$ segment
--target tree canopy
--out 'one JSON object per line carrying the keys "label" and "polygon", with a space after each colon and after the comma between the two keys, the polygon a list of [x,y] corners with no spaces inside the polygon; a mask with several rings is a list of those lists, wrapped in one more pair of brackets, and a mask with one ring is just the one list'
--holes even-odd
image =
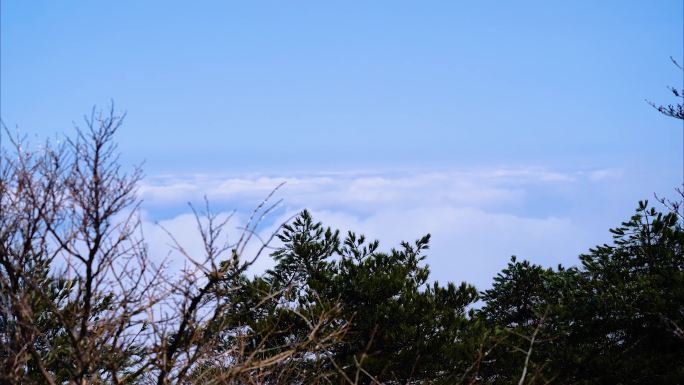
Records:
{"label": "tree canopy", "polygon": [[[247,272],[257,256],[244,254],[258,222],[250,222],[237,242],[226,244],[223,231],[227,222],[209,209],[195,212],[205,254],[192,255],[168,235],[189,267],[174,276],[149,257],[141,232],[135,191],[141,172],[121,172],[113,137],[123,118],[111,112],[90,115],[86,128],[64,144],[43,146],[40,151],[28,151],[19,138],[11,151],[3,148],[0,180],[0,382],[10,384],[446,384],[684,384],[684,232],[678,204],[665,204],[660,212],[643,200],[629,219],[612,230],[613,242],[589,249],[573,266],[544,267],[513,257],[483,292],[468,283],[433,282],[428,263],[429,235],[388,248],[359,234],[326,227],[305,210],[275,233],[281,244],[272,254],[274,268],[254,277]],[[267,214],[270,206],[264,203],[256,208],[253,219]]]}

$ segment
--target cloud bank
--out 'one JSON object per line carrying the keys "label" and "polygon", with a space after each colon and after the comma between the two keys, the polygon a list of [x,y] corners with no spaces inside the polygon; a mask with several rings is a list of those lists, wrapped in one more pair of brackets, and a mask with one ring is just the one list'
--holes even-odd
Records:
{"label": "cloud bank", "polygon": [[[170,240],[159,224],[171,232],[186,250],[199,255],[202,251],[194,217],[188,213],[186,201],[202,205],[204,195],[218,211],[237,210],[230,236],[234,240],[246,221],[250,208],[254,207],[278,185],[286,183],[274,196],[283,202],[262,225],[260,232],[264,237],[274,231],[278,224],[305,208],[326,225],[344,231],[351,230],[379,240],[386,250],[405,240],[411,241],[427,233],[432,234],[431,248],[426,262],[431,266],[433,279],[441,281],[467,281],[485,289],[513,254],[547,266],[575,264],[577,255],[595,244],[607,239],[607,227],[600,233],[596,233],[596,224],[586,224],[586,219],[573,214],[572,208],[583,203],[582,191],[619,180],[622,176],[621,170],[585,170],[566,172],[527,167],[523,168],[499,168],[422,172],[357,172],[308,174],[284,176],[270,175],[247,175],[236,177],[213,175],[162,175],[148,178],[138,191],[144,202],[146,235],[152,252],[160,255],[169,249]],[[267,256],[260,259],[253,271],[258,272],[272,266],[272,261]],[[248,255],[256,250],[258,242],[247,251]]]}

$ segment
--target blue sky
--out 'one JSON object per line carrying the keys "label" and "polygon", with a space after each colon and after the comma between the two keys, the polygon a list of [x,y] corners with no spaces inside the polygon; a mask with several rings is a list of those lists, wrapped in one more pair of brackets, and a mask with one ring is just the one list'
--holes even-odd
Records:
{"label": "blue sky", "polygon": [[286,179],[280,217],[308,206],[333,225],[357,228],[390,243],[402,238],[415,238],[427,231],[436,234],[429,261],[439,278],[484,282],[514,253],[548,265],[571,261],[577,253],[609,238],[606,229],[630,215],[637,200],[651,198],[654,192],[668,195],[681,181],[682,125],[659,115],[644,101],[673,102],[665,86],[682,84],[682,73],[670,63],[670,56],[682,61],[682,1],[372,1],[146,2],[2,1],[1,94],[2,119],[9,128],[41,138],[67,132],[94,105],[105,106],[112,100],[129,115],[118,139],[125,164],[144,162],[147,176],[142,193],[148,220],[176,221],[182,233],[185,203],[207,193],[219,209],[245,209],[256,203],[264,192]]}

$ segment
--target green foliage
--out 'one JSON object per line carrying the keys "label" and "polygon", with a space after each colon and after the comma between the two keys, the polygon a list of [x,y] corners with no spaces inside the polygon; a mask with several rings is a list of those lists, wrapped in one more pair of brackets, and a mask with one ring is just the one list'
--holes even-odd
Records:
{"label": "green foliage", "polygon": [[476,290],[468,284],[440,286],[436,283],[429,284],[429,268],[423,264],[430,237],[426,235],[412,244],[404,243],[388,252],[379,252],[379,241],[367,242],[365,237],[349,232],[344,239],[340,239],[339,233],[314,222],[306,210],[284,229],[280,236],[283,246],[273,254],[277,264],[265,279],[277,288],[292,288],[289,297],[301,311],[340,304],[339,323],[348,323],[348,329],[342,342],[331,352],[333,364],[351,379],[363,368],[359,382],[366,383],[373,379],[385,383],[420,381],[444,377],[445,381],[454,372],[463,372],[470,362],[470,352],[473,348],[469,340],[467,309],[478,297]]}
{"label": "green foliage", "polygon": [[551,270],[514,259],[495,279],[493,288],[484,292],[485,305],[479,314],[493,327],[505,328],[509,336],[493,354],[494,358],[485,369],[486,376],[496,383],[514,383],[519,378],[525,355],[530,347],[530,337],[538,327],[540,335],[532,348],[529,383],[545,383],[550,380],[556,383],[668,384],[684,382],[684,340],[680,332],[684,321],[684,258],[681,253],[684,236],[675,212],[663,214],[648,206],[647,202],[640,202],[636,214],[618,228],[610,230],[614,236],[613,244],[598,246],[580,257],[581,267]]}
{"label": "green foliage", "polygon": [[278,264],[264,276],[243,280],[230,302],[234,306],[225,312],[231,324],[246,326],[253,334],[253,346],[269,343],[268,356],[306,339],[311,326],[304,320],[332,312],[334,319],[323,327],[346,329],[342,339],[322,351],[299,354],[299,369],[323,371],[331,382],[379,383],[462,383],[519,384],[522,377],[525,384],[599,384],[684,383],[684,334],[684,259],[681,252],[684,235],[675,213],[661,214],[641,201],[634,217],[611,231],[615,238],[611,245],[600,245],[579,258],[579,267],[548,269],[514,257],[494,279],[492,287],[480,294],[467,283],[441,285],[429,280],[429,268],[424,262],[429,243],[429,235],[386,252],[380,251],[379,243],[350,232],[342,239],[340,233],[315,222],[306,210],[278,234],[283,245],[272,255]]}
{"label": "green foliage", "polygon": [[581,256],[584,278],[590,291],[586,296],[585,305],[579,308],[586,321],[586,329],[593,332],[583,335],[585,343],[594,347],[594,359],[586,372],[595,373],[598,378],[617,383],[684,383],[684,339],[675,335],[676,328],[684,325],[684,257],[682,253],[684,234],[674,212],[663,214],[648,206],[647,202],[640,202],[636,213],[631,219],[612,231],[614,235],[614,244],[600,246]]}
{"label": "green foliage", "polygon": [[[442,285],[431,281],[425,260],[430,236],[381,252],[379,243],[349,231],[343,239],[338,231],[323,227],[306,210],[279,233],[282,246],[273,253],[277,265],[264,275],[251,278],[224,267],[210,294],[219,301],[218,316],[202,327],[203,339],[221,342],[213,345],[218,353],[233,354],[239,344],[241,357],[257,357],[261,362],[288,353],[288,373],[296,372],[299,383],[312,383],[323,378],[330,382],[451,384],[462,383],[524,384],[663,384],[684,383],[684,258],[682,254],[684,234],[676,212],[661,213],[641,201],[635,215],[612,231],[613,243],[595,247],[579,257],[579,267],[545,268],[514,257],[494,279],[492,287],[480,294],[468,283]],[[71,294],[79,282],[51,276],[39,257],[27,261],[25,275],[34,286],[17,285],[32,301],[31,316],[39,337],[34,340],[36,351],[59,384],[74,376],[73,352],[65,326],[75,321],[63,318],[78,313],[79,301]],[[132,345],[128,351],[108,350],[105,342],[98,353],[106,363],[116,355],[124,373],[137,367],[138,359],[147,354],[143,345]],[[199,382],[225,374],[225,367],[204,363],[195,367],[189,379]],[[93,322],[111,306],[107,293],[98,292],[92,311]],[[23,368],[26,381],[39,382],[41,377],[32,357],[27,355]],[[16,320],[0,316],[0,333],[4,341],[12,341]],[[259,380],[265,383],[281,381],[273,370]],[[326,344],[317,338],[334,334],[341,330],[340,338]],[[18,347],[8,346],[0,350],[5,362]]]}

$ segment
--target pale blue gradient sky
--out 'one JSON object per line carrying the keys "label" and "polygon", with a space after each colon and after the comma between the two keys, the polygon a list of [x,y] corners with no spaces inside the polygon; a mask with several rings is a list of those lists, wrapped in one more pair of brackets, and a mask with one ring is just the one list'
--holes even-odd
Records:
{"label": "pale blue gradient sky", "polygon": [[[563,219],[586,232],[567,235],[579,240],[559,252],[570,255],[608,237],[605,229],[629,216],[638,199],[651,198],[654,191],[667,194],[681,181],[682,124],[658,115],[644,100],[666,103],[674,101],[665,86],[682,84],[682,73],[670,63],[670,56],[682,61],[682,1],[321,1],[180,2],[170,1],[2,1],[1,71],[1,117],[7,126],[41,138],[71,131],[72,124],[95,104],[105,106],[112,100],[129,115],[118,139],[126,163],[145,161],[145,171],[157,184],[202,174],[215,181],[239,176],[253,181],[264,175],[277,179],[345,174],[348,181],[363,180],[368,173],[391,180],[385,185],[409,196],[418,208],[417,190],[404,188],[391,172],[463,177],[472,193],[496,185],[515,192],[516,198],[483,205],[436,199],[433,191],[427,201],[460,210],[476,209],[526,219]],[[340,220],[340,225],[357,223],[371,214],[333,199],[313,203],[332,220],[355,215],[357,220]],[[514,169],[571,176],[567,181],[507,177],[494,183],[477,173]],[[158,218],[175,216],[187,195],[177,194],[178,201],[154,202],[154,194],[147,197],[151,212]],[[407,208],[387,199],[377,207],[396,214]],[[541,240],[531,235],[529,241],[553,248],[555,233]],[[238,202],[234,196],[218,205],[250,206],[254,201]],[[428,184],[425,189],[462,189],[462,185]],[[303,199],[291,196],[292,209],[307,205]],[[427,221],[423,232],[447,230]],[[331,185],[314,186],[311,191],[329,191]],[[443,261],[448,250],[432,249]],[[607,179],[589,177],[606,171]]]}

